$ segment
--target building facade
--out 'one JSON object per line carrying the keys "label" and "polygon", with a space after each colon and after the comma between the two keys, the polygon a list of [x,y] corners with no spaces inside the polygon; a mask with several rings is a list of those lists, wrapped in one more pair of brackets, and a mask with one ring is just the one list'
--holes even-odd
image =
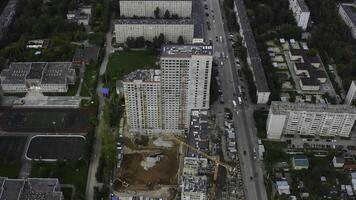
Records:
{"label": "building facade", "polygon": [[209,108],[210,82],[213,54],[212,47],[204,45],[164,45],[161,52],[160,63],[161,68],[160,75],[154,75],[150,72],[139,70],[127,76],[123,81],[123,91],[125,98],[126,114],[131,132],[148,133],[164,132],[175,133],[182,133],[188,130],[191,110],[196,109],[200,110]]}
{"label": "building facade", "polygon": [[349,27],[353,37],[354,38],[356,39],[356,14],[355,10],[356,8],[356,4],[346,3],[342,3],[339,7],[339,14],[340,16],[346,24]]}
{"label": "building facade", "polygon": [[150,17],[154,18],[155,16],[154,11],[155,13],[156,8],[159,8],[161,17],[168,10],[171,15],[177,15],[181,18],[190,18],[192,11],[192,0],[119,0],[120,10],[120,16],[131,17],[137,16],[138,17]]}
{"label": "building facade", "polygon": [[189,125],[189,117],[192,109],[209,109],[210,82],[213,54],[212,47],[203,45],[164,45],[162,48],[162,53],[160,61],[162,72],[161,82],[162,84],[162,92],[163,106],[162,110],[163,120],[163,128],[167,130],[188,129]]}
{"label": "building facade", "polygon": [[76,80],[76,74],[71,62],[24,62],[22,63],[11,63],[8,69],[4,69],[0,74],[1,86],[5,93],[25,93],[31,90],[35,90],[41,92],[49,92],[64,93],[68,91],[68,85],[74,85]]}
{"label": "building facade", "polygon": [[351,105],[356,97],[356,81],[352,81],[347,94],[345,98],[345,104]]}
{"label": "building facade", "polygon": [[286,135],[325,136],[334,136],[349,137],[352,128],[356,119],[356,110],[354,107],[346,105],[311,104],[305,103],[272,102],[270,108],[266,126],[267,132],[267,137],[273,139],[280,139],[282,135],[288,134]]}
{"label": "building facade", "polygon": [[194,25],[192,19],[172,19],[168,20],[158,19],[120,19],[115,22],[115,35],[117,43],[125,43],[128,37],[136,38],[143,36],[145,40],[152,41],[156,37],[157,37],[162,33],[165,37],[166,42],[176,43],[181,35],[186,43],[191,43],[193,39],[194,31]]}
{"label": "building facade", "polygon": [[148,134],[158,132],[162,129],[161,112],[161,91],[160,74],[160,70],[137,70],[127,75],[123,81],[123,92],[125,100],[125,106],[127,118],[127,121],[130,131],[135,132],[144,132]]}
{"label": "building facade", "polygon": [[289,0],[289,8],[293,13],[293,15],[297,23],[298,27],[300,27],[304,30],[306,30],[308,25],[310,14],[310,12],[304,0]]}

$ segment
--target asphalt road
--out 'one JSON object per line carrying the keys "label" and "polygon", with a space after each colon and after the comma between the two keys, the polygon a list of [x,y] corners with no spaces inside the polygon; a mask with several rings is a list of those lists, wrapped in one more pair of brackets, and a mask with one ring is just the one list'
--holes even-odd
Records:
{"label": "asphalt road", "polygon": [[[262,161],[254,160],[253,149],[257,147],[256,129],[252,117],[254,107],[250,102],[245,101],[235,109],[233,121],[238,134],[237,142],[240,155],[241,168],[243,176],[246,197],[250,200],[267,200],[267,196],[263,180]],[[214,52],[214,59],[219,66],[219,77],[221,82],[224,98],[225,106],[234,109],[232,105],[232,99],[237,102],[237,97],[241,95],[238,88],[240,84],[236,66],[234,62],[234,56],[227,32],[224,31],[228,29],[227,28],[222,19],[219,1],[211,0],[205,0],[209,9],[205,9],[205,13],[209,13],[209,17],[204,17],[211,23],[211,30],[206,32],[206,37],[207,41],[211,40],[213,42]],[[221,58],[222,53],[227,58]],[[246,151],[246,155],[243,155],[243,151]]]}
{"label": "asphalt road", "polygon": [[[103,108],[105,103],[105,100],[101,92],[103,85],[101,78],[99,78],[99,82],[96,89],[99,98],[98,117],[97,115],[98,120],[98,124],[96,128],[96,138],[93,145],[93,149],[90,162],[87,179],[86,194],[86,200],[94,200],[94,187],[100,187],[103,185],[100,183],[98,183],[95,176],[99,163],[101,148],[101,142],[100,131],[103,124],[102,116],[103,112]],[[99,73],[99,77],[104,74],[105,74],[109,56],[113,51],[111,44],[113,27],[113,20],[111,19],[110,25],[110,29],[106,35],[105,50],[105,54],[103,60],[101,64]]]}

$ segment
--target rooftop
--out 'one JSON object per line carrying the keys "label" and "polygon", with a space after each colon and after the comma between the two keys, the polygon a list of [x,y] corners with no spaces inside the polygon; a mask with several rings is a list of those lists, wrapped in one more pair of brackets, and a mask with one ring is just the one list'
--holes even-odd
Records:
{"label": "rooftop", "polygon": [[273,101],[271,104],[270,108],[274,115],[275,114],[285,114],[289,111],[298,111],[313,112],[317,112],[338,113],[343,113],[356,114],[356,108],[352,106],[348,105],[340,104],[336,105],[326,104],[321,104],[301,103],[294,103],[286,102]]}
{"label": "rooftop", "polygon": [[3,84],[25,84],[26,80],[32,79],[36,79],[42,81],[42,83],[66,83],[67,75],[74,75],[75,71],[72,68],[72,62],[20,62],[18,63],[11,63],[8,69],[5,69],[2,71],[0,76]]}
{"label": "rooftop", "polygon": [[207,177],[205,176],[184,176],[183,179],[183,191],[186,192],[207,193]]}
{"label": "rooftop", "polygon": [[235,0],[235,2],[237,9],[238,16],[239,18],[240,26],[242,30],[243,37],[246,44],[247,51],[249,56],[251,60],[251,66],[256,86],[257,92],[270,92],[268,85],[267,79],[266,78],[261,60],[257,47],[255,40],[255,38],[247,15],[245,6],[243,0]]}
{"label": "rooftop", "polygon": [[161,71],[159,70],[150,69],[148,70],[137,70],[132,72],[124,77],[123,81],[129,82],[132,81],[136,80],[140,80],[144,82],[158,82],[160,81],[160,77]]}
{"label": "rooftop", "polygon": [[297,0],[299,6],[302,12],[309,12],[308,6],[306,4],[304,0]]}
{"label": "rooftop", "polygon": [[193,2],[192,0],[192,15],[194,26],[194,38],[203,38],[204,36],[203,31],[204,33],[204,27],[203,29],[204,23],[204,12],[203,8],[202,1],[198,0],[194,0]]}
{"label": "rooftop", "polygon": [[356,26],[356,11],[355,13],[356,4],[344,3],[340,5],[343,9],[347,15],[350,19],[354,26]]}
{"label": "rooftop", "polygon": [[142,19],[118,19],[114,21],[114,24],[192,24],[193,26],[193,20],[191,19],[157,19],[149,18],[146,18]]}
{"label": "rooftop", "polygon": [[[207,110],[192,110],[191,113],[190,125],[189,129],[188,140],[189,145],[195,147],[195,148],[204,152],[208,152],[209,148],[208,131],[208,115]],[[187,153],[188,157],[201,157],[201,155],[190,149],[189,149]]]}
{"label": "rooftop", "polygon": [[190,57],[193,55],[213,55],[213,47],[208,45],[203,45],[194,44],[190,45],[163,45],[161,49],[161,57]]}
{"label": "rooftop", "polygon": [[63,196],[62,192],[58,191],[59,185],[58,179],[50,178],[39,178],[17,179],[11,179],[0,177],[0,186],[3,185],[3,191],[0,190],[0,200],[10,200],[14,199],[27,200],[62,200]]}

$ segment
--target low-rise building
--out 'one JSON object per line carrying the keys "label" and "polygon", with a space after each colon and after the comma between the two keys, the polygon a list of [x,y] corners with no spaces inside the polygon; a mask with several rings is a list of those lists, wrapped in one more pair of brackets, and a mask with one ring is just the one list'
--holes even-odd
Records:
{"label": "low-rise building", "polygon": [[69,20],[71,22],[76,23],[80,25],[82,25],[81,24],[86,26],[90,24],[91,16],[91,6],[84,6],[74,10],[72,10],[68,11],[67,16],[67,20]]}
{"label": "low-rise building", "polygon": [[332,159],[333,165],[335,168],[342,168],[344,166],[345,160],[343,157],[338,157],[334,156],[333,161]]}
{"label": "low-rise building", "polygon": [[192,11],[192,0],[119,0],[120,11],[120,15],[126,17],[148,17],[155,18],[155,10],[158,8],[160,12],[159,13],[161,17],[164,15],[167,9],[171,15],[176,15],[181,18],[190,18]]}
{"label": "low-rise building", "polygon": [[194,25],[193,20],[189,19],[120,19],[115,21],[114,25],[115,31],[116,42],[121,44],[126,42],[128,38],[132,37],[133,38],[142,37],[146,40],[151,41],[156,37],[157,37],[162,33],[165,37],[166,42],[176,43],[181,35],[186,43],[192,43],[193,38],[194,34]]}
{"label": "low-rise building", "polygon": [[68,91],[68,85],[74,85],[76,80],[76,74],[71,62],[21,62],[19,63],[11,63],[8,69],[4,69],[0,74],[1,86],[5,93],[25,93],[30,90],[35,90],[41,92],[50,92],[63,93]]}
{"label": "low-rise building", "polygon": [[63,200],[64,198],[63,194],[60,190],[60,185],[58,179],[52,178],[39,178],[17,179],[9,179],[4,177],[0,177],[0,199],[9,200],[21,199],[26,200]]}
{"label": "low-rise building", "polygon": [[49,40],[47,39],[39,39],[35,40],[29,40],[27,43],[26,48],[31,49],[43,49],[48,48],[49,42]]}
{"label": "low-rise building", "polygon": [[207,177],[205,176],[184,176],[183,179],[182,187],[181,200],[206,200],[208,199],[207,194],[208,188],[208,184]]}
{"label": "low-rise building", "polygon": [[294,157],[293,155],[292,162],[292,166],[294,170],[308,169],[309,167],[309,162],[308,158],[304,155],[295,155]]}
{"label": "low-rise building", "polygon": [[343,3],[339,5],[339,14],[340,16],[349,28],[350,28],[352,36],[356,39],[356,14],[355,10],[356,8],[356,4],[354,3]]}
{"label": "low-rise building", "polygon": [[356,119],[356,109],[352,106],[337,104],[339,105],[321,104],[298,103],[280,102],[272,102],[270,107],[266,125],[267,133],[267,137],[273,139],[280,139],[283,135],[287,135],[326,136],[334,136],[349,137],[352,128]]}
{"label": "low-rise building", "polygon": [[[190,120],[190,124],[189,131],[187,139],[188,139],[188,144],[201,151],[207,153],[209,152],[209,147],[208,126],[208,117],[207,110],[192,110],[191,113]],[[204,156],[199,154],[195,151],[191,149],[188,149],[187,155],[190,157],[197,157],[201,158]]]}
{"label": "low-rise building", "polygon": [[306,30],[308,25],[310,14],[310,12],[304,0],[289,0],[289,8],[293,13],[293,15],[297,23],[298,27],[300,27],[304,30]]}
{"label": "low-rise building", "polygon": [[289,52],[289,56],[291,60],[293,63],[293,67],[295,72],[299,79],[299,84],[302,90],[309,91],[319,91],[320,87],[320,84],[322,84],[326,82],[327,78],[326,74],[322,67],[322,63],[320,59],[317,55],[310,55],[310,54],[309,50],[305,49],[294,49],[292,48]]}

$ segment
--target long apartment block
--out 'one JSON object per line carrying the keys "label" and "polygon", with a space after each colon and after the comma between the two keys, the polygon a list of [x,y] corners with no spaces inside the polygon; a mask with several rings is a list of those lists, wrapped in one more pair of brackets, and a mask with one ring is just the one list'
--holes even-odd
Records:
{"label": "long apartment block", "polygon": [[166,42],[177,43],[179,37],[182,36],[184,40],[189,43],[193,40],[194,32],[194,25],[193,20],[189,19],[120,19],[115,22],[115,35],[117,43],[125,43],[129,37],[137,38],[143,36],[145,40],[152,41],[156,37],[157,37],[162,33],[165,37]]}
{"label": "long apartment block", "polygon": [[167,10],[168,10],[171,15],[177,15],[181,18],[190,18],[192,11],[192,0],[119,0],[120,12],[120,16],[129,17],[135,17],[133,16],[142,17],[149,17],[154,18],[155,16],[154,12],[158,8],[160,12],[159,12],[162,17]]}
{"label": "long apartment block", "polygon": [[166,132],[181,133],[189,129],[190,114],[192,109],[209,109],[209,93],[213,54],[212,46],[202,45],[162,45],[160,61],[161,70],[136,71],[129,75],[130,78],[126,78],[122,81],[124,90],[126,113],[130,131],[134,133],[145,133],[147,134],[159,132]]}
{"label": "long apartment block", "polygon": [[270,107],[266,125],[267,133],[267,137],[273,139],[279,139],[284,135],[293,135],[316,136],[327,136],[325,137],[334,136],[349,137],[352,128],[356,119],[356,109],[352,106],[340,104],[339,105],[321,104],[298,103],[280,102],[272,102]]}

